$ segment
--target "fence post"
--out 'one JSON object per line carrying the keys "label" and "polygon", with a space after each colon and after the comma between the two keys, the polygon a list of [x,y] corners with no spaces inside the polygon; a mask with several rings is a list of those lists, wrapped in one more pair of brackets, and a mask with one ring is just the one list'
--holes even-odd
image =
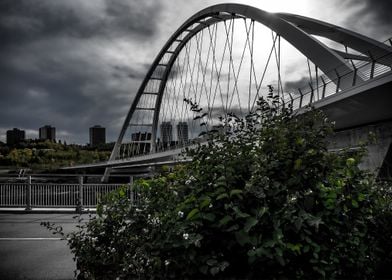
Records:
{"label": "fence post", "polygon": [[30,174],[28,177],[26,188],[26,206],[25,210],[28,211],[32,210],[31,203],[31,186],[32,180]]}
{"label": "fence post", "polygon": [[323,77],[321,75],[320,77],[323,84],[322,97],[323,100],[325,97],[326,87],[326,83]]}
{"label": "fence post", "polygon": [[310,88],[311,90],[311,94],[310,98],[309,105],[312,104],[314,96],[314,91],[312,83],[309,83]]}
{"label": "fence post", "polygon": [[130,176],[129,179],[129,184],[130,196],[131,204],[132,206],[134,202],[134,198],[133,183],[134,179],[133,176]]}
{"label": "fence post", "polygon": [[336,85],[336,92],[334,93],[338,93],[339,91],[341,79],[341,77],[336,69],[335,68],[335,72],[336,74],[338,79]]}
{"label": "fence post", "polygon": [[290,98],[290,102],[292,109],[293,107],[294,99],[291,93],[289,92],[288,92]]}
{"label": "fence post", "polygon": [[298,88],[298,90],[300,94],[300,101],[299,108],[302,108],[303,96],[303,94],[300,88]]}
{"label": "fence post", "polygon": [[368,50],[369,56],[371,59],[371,70],[370,74],[369,79],[373,79],[374,75],[375,66],[376,62],[371,52],[369,51]]}
{"label": "fence post", "polygon": [[78,199],[76,208],[76,212],[78,213],[82,213],[83,207],[83,176],[79,176],[79,184]]}

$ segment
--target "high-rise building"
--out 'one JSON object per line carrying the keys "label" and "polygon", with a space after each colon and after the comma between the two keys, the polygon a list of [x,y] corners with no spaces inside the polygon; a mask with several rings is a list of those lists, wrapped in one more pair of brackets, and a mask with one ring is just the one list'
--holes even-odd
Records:
{"label": "high-rise building", "polygon": [[44,127],[39,128],[39,139],[42,140],[48,140],[55,141],[56,139],[56,128],[49,125],[42,126]]}
{"label": "high-rise building", "polygon": [[24,130],[20,130],[16,128],[13,128],[13,130],[8,130],[6,133],[6,139],[7,145],[13,145],[18,144],[23,141],[25,140],[25,132]]}
{"label": "high-rise building", "polygon": [[172,134],[172,126],[171,122],[162,122],[160,126],[160,128],[161,140],[164,146],[170,145],[173,139]]}
{"label": "high-rise building", "polygon": [[96,125],[94,126],[89,128],[90,144],[90,146],[94,147],[95,146],[106,143],[106,130],[105,128],[98,125]]}
{"label": "high-rise building", "polygon": [[177,125],[177,132],[178,144],[180,145],[184,145],[187,143],[188,143],[189,138],[188,133],[188,124],[185,122],[179,122]]}

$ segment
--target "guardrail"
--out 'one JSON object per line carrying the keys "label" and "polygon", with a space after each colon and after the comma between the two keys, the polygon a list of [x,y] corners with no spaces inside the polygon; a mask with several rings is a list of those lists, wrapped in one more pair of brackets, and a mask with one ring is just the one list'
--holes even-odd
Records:
{"label": "guardrail", "polygon": [[[83,181],[83,177],[79,177],[79,183],[67,183],[63,184],[53,183],[42,183],[32,182],[32,177],[28,176],[24,182],[20,182],[0,183],[0,207],[13,207],[24,208],[29,211],[33,208],[75,208],[78,213],[85,208],[95,208],[101,198],[110,192],[115,190],[124,185],[125,184],[85,184]],[[127,195],[132,201],[136,201],[135,193],[132,189],[132,183],[126,184],[129,186]]]}
{"label": "guardrail", "polygon": [[[373,79],[381,75],[392,71],[392,53],[379,57],[373,58],[369,61],[362,61],[355,65],[351,59],[352,70],[343,74],[338,67],[330,72],[336,73],[337,78],[332,80],[328,78],[328,76],[324,74],[313,78],[306,87],[300,88],[294,92],[284,92],[282,97],[286,104],[291,103],[294,109],[298,109],[311,104],[332,95],[339,94],[342,90],[340,85],[344,82],[348,83],[353,87],[365,82]],[[388,42],[392,45],[392,40],[388,39],[385,43]],[[357,80],[358,75],[363,80],[361,81]]]}

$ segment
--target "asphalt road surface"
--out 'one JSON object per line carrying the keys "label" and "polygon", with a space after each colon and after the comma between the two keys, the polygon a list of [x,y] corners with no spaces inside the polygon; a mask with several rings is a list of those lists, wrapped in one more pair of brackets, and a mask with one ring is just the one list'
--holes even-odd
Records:
{"label": "asphalt road surface", "polygon": [[[0,279],[4,280],[33,279],[41,280],[44,279],[58,280],[63,279],[73,279],[76,266],[73,260],[73,256],[67,246],[67,242],[54,235],[44,227],[40,225],[41,222],[46,221],[54,222],[59,225],[63,226],[65,232],[73,231],[77,223],[73,218],[76,214],[12,214],[0,213]],[[83,217],[88,220],[88,214]]]}

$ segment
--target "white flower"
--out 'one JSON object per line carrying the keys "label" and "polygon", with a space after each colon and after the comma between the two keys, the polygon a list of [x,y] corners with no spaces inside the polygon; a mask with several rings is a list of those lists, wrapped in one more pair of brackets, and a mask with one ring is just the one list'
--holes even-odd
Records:
{"label": "white flower", "polygon": [[168,266],[170,263],[170,261],[166,260],[165,261],[165,266]]}
{"label": "white flower", "polygon": [[188,233],[184,233],[183,236],[183,237],[186,241],[189,237],[189,234]]}
{"label": "white flower", "polygon": [[111,253],[115,253],[116,251],[115,247],[114,249],[113,247],[110,251]]}
{"label": "white flower", "polygon": [[186,185],[190,185],[189,184],[193,182],[191,181],[196,181],[196,178],[193,176],[191,176],[185,183]]}
{"label": "white flower", "polygon": [[160,224],[160,221],[158,217],[154,217],[151,221],[153,225],[157,225]]}
{"label": "white flower", "polygon": [[184,212],[180,211],[179,210],[178,215],[181,219],[184,215]]}
{"label": "white flower", "polygon": [[121,233],[125,231],[126,227],[124,226],[122,226],[118,231],[118,233]]}
{"label": "white flower", "polygon": [[313,193],[314,192],[310,189],[308,189],[305,193],[305,195],[308,195]]}
{"label": "white flower", "polygon": [[209,204],[209,208],[212,208],[214,206],[211,204]]}

